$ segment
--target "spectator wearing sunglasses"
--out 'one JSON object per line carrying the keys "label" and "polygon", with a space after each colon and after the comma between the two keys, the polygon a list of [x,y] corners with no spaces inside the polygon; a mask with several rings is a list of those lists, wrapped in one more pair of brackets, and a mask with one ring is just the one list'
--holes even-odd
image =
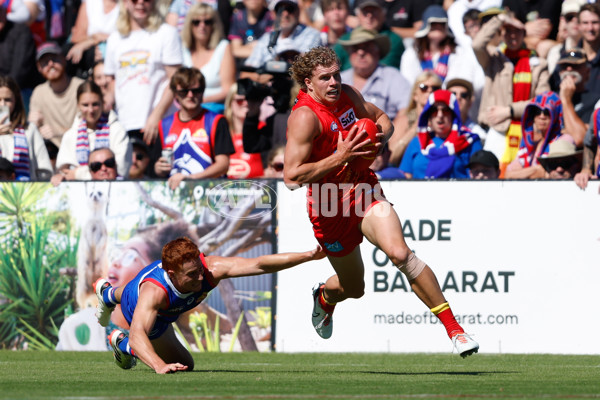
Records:
{"label": "spectator wearing sunglasses", "polygon": [[[241,179],[261,177],[264,173],[261,152],[251,153],[244,152],[243,137],[243,128],[245,120],[249,110],[249,103],[244,94],[238,93],[238,84],[234,83],[231,88],[225,102],[225,118],[227,119],[234,146],[236,152],[230,156],[230,164],[226,175],[230,179]],[[266,125],[262,121],[259,125]]]}
{"label": "spectator wearing sunglasses", "polygon": [[115,158],[115,154],[108,147],[96,149],[90,152],[88,166],[91,176],[91,180],[100,181],[107,181],[120,180],[123,178],[117,174],[117,164]]}
{"label": "spectator wearing sunglasses", "polygon": [[132,138],[130,142],[132,146],[132,155],[131,166],[129,170],[129,179],[134,180],[145,180],[150,179],[145,173],[150,162],[149,149],[145,142],[139,138]]}
{"label": "spectator wearing sunglasses", "polygon": [[[162,120],[159,127],[159,134],[163,151],[162,155],[154,167],[156,175],[160,177],[168,177],[168,184],[171,189],[177,188],[183,179],[202,179],[224,177],[229,167],[229,156],[235,152],[227,120],[223,114],[218,114],[202,107],[203,96],[205,81],[201,72],[196,68],[180,67],[173,76],[170,82],[170,88],[175,93],[176,99],[181,108],[178,112]],[[167,157],[165,150],[172,154]]]}
{"label": "spectator wearing sunglasses", "polygon": [[124,128],[117,119],[116,113],[112,111],[108,113],[104,112],[102,91],[100,87],[91,81],[85,81],[77,88],[77,100],[78,114],[74,124],[64,135],[57,156],[56,167],[59,172],[50,179],[55,186],[65,180],[91,180],[92,178],[88,162],[90,151],[105,147],[110,148],[115,156],[116,163],[118,167],[118,175],[126,178],[131,164],[131,147],[128,136]]}
{"label": "spectator wearing sunglasses", "polygon": [[586,101],[585,97],[589,95],[586,85],[590,77],[591,69],[585,53],[580,47],[567,50],[563,53],[558,61],[553,75],[551,79],[551,86],[559,95],[562,103],[564,124],[564,132],[569,134],[574,139],[576,146],[582,146],[590,118],[597,100],[597,95]]}
{"label": "spectator wearing sunglasses", "polygon": [[474,91],[472,83],[469,80],[460,78],[454,78],[444,83],[446,88],[446,89],[454,93],[459,104],[462,125],[468,128],[472,132],[478,135],[483,145],[484,144],[487,133],[483,128],[470,118],[470,112],[473,107],[474,101]]}
{"label": "spectator wearing sunglasses", "polygon": [[542,179],[546,177],[546,172],[539,162],[539,158],[548,155],[551,143],[561,138],[573,140],[567,135],[563,135],[563,108],[558,94],[549,91],[536,96],[525,108],[521,124],[523,130],[523,134],[516,158],[507,166],[505,177],[509,179]]}
{"label": "spectator wearing sunglasses", "polygon": [[389,165],[398,166],[409,143],[417,135],[418,120],[427,102],[428,96],[434,91],[442,88],[442,80],[432,71],[425,71],[419,75],[413,84],[407,109],[399,113],[394,120],[394,132],[388,143],[390,152]]}
{"label": "spectator wearing sunglasses", "polygon": [[451,91],[443,90],[438,90],[430,94],[424,109],[419,118],[418,125],[418,134],[410,143],[400,165],[400,169],[407,179],[448,179],[455,178],[462,179],[469,178],[468,165],[473,154],[482,149],[480,138],[461,125],[459,105]]}
{"label": "spectator wearing sunglasses", "polygon": [[186,17],[183,29],[181,33],[183,48],[183,65],[187,67],[194,67],[199,69],[203,74],[206,84],[203,97],[203,107],[218,113],[224,113],[224,101],[231,86],[235,82],[236,68],[231,46],[224,33],[222,23],[216,10],[207,3],[195,3],[190,9]]}
{"label": "spectator wearing sunglasses", "polygon": [[582,162],[582,150],[577,150],[571,139],[564,136],[550,144],[548,154],[538,158],[538,160],[546,172],[546,178],[558,180],[571,179],[581,170]]}
{"label": "spectator wearing sunglasses", "polygon": [[552,75],[559,59],[562,53],[569,49],[577,47],[578,43],[581,38],[581,33],[579,27],[578,14],[582,4],[585,4],[586,0],[566,0],[562,2],[557,39],[557,44],[550,48],[546,57],[548,64],[548,72]]}

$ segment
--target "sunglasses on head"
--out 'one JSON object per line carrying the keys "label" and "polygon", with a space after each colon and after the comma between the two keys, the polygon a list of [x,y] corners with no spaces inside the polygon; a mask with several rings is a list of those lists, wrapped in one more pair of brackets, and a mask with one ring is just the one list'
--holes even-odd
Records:
{"label": "sunglasses on head", "polygon": [[112,169],[116,167],[116,162],[114,157],[112,158],[106,159],[106,160],[102,162],[98,161],[90,163],[89,166],[90,170],[95,173],[99,171],[102,167],[102,165]]}
{"label": "sunglasses on head", "polygon": [[180,97],[186,97],[189,91],[190,92],[192,93],[192,95],[196,96],[203,93],[203,88],[199,87],[198,88],[184,89],[180,89],[175,91],[176,95]]}
{"label": "sunglasses on head", "polygon": [[272,163],[271,166],[275,171],[280,172],[283,170],[284,166],[284,164],[282,163]]}
{"label": "sunglasses on head", "polygon": [[424,83],[420,83],[419,86],[419,88],[423,93],[428,91],[430,90],[433,92],[437,90],[441,89],[441,86],[433,85],[428,85]]}
{"label": "sunglasses on head", "polygon": [[199,26],[202,22],[205,26],[212,26],[214,23],[214,19],[195,19],[191,21],[192,25],[195,27]]}

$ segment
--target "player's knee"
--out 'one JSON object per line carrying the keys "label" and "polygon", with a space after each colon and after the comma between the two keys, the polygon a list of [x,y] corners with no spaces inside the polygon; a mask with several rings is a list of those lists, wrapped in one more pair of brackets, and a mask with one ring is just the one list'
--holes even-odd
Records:
{"label": "player's knee", "polygon": [[417,278],[426,266],[426,264],[416,256],[413,252],[409,252],[405,262],[401,264],[402,263],[394,264],[399,268],[401,272],[403,272],[409,281],[411,281]]}
{"label": "player's knee", "polygon": [[400,268],[402,266],[406,264],[410,255],[414,253],[406,246],[395,246],[389,251],[387,255],[392,263]]}

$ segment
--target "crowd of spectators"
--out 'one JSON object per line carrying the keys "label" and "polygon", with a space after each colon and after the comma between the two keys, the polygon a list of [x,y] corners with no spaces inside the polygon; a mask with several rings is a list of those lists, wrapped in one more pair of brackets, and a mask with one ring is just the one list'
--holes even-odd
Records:
{"label": "crowd of spectators", "polygon": [[600,118],[600,4],[590,0],[263,0],[79,0],[58,11],[42,0],[15,0],[0,4],[0,180],[43,180],[57,185],[68,180],[165,179],[174,190],[183,179],[282,177],[287,118],[299,89],[289,77],[288,69],[295,56],[317,46],[330,46],[340,58],[342,83],[354,86],[366,100],[380,107],[394,124],[394,131],[371,167],[383,179],[573,179],[582,189],[600,173],[598,145]]}

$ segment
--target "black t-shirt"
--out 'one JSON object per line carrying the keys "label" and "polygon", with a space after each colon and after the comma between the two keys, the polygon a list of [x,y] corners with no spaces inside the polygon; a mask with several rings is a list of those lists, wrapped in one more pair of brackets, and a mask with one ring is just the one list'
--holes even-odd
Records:
{"label": "black t-shirt", "polygon": [[235,153],[235,149],[232,141],[230,132],[228,124],[226,118],[221,118],[218,123],[215,134],[215,143],[213,144],[214,152],[215,156],[221,154],[230,155]]}
{"label": "black t-shirt", "polygon": [[560,17],[562,4],[562,0],[503,0],[502,7],[508,7],[520,21],[524,23],[538,19],[545,18],[549,19],[552,24],[552,30],[548,38],[551,39],[556,39]]}
{"label": "black t-shirt", "polygon": [[386,0],[385,4],[386,6],[386,25],[391,27],[412,28],[415,22],[422,20],[422,14],[427,7],[434,4],[442,5],[443,1],[435,0],[391,0],[393,1]]}

